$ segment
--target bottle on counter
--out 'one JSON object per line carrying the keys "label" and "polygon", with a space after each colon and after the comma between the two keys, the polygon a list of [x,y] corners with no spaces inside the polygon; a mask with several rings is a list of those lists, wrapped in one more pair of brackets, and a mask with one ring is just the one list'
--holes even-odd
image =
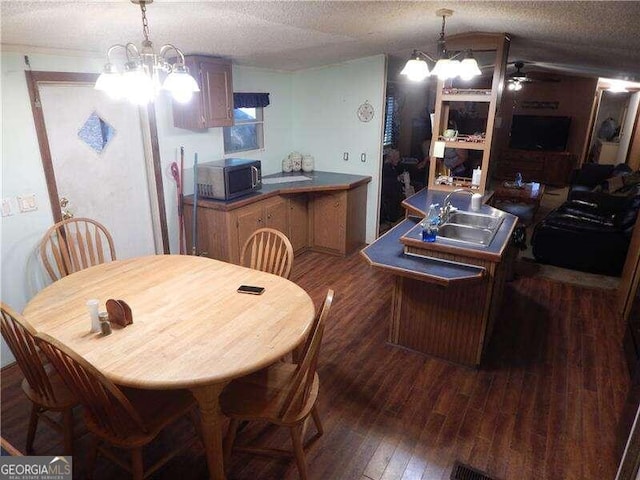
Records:
{"label": "bottle on counter", "polygon": [[435,242],[437,235],[440,220],[438,208],[439,204],[431,204],[427,214],[421,223],[422,231],[422,240],[426,242]]}
{"label": "bottle on counter", "polygon": [[518,188],[522,186],[523,182],[522,176],[520,172],[517,172],[515,177],[515,181],[514,183],[517,188],[518,186]]}

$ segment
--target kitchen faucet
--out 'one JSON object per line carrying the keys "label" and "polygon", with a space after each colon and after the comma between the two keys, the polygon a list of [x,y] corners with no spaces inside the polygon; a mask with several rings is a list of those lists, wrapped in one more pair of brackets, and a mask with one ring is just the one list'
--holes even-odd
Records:
{"label": "kitchen faucet", "polygon": [[444,199],[443,206],[440,211],[439,220],[440,218],[440,224],[446,223],[449,219],[449,215],[454,211],[458,209],[452,205],[450,201],[450,197],[455,193],[460,193],[464,192],[468,193],[472,195],[478,192],[466,188],[459,188],[450,192]]}

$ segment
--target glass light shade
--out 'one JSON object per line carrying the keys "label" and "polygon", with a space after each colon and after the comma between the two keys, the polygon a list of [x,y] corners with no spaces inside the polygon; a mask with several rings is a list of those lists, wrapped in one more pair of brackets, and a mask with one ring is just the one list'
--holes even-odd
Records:
{"label": "glass light shade", "polygon": [[180,103],[187,103],[192,97],[194,92],[200,91],[197,83],[194,78],[185,71],[184,70],[176,69],[167,76],[162,87],[165,90],[169,90],[175,100]]}
{"label": "glass light shade", "polygon": [[127,70],[123,75],[123,79],[124,89],[126,93],[126,97],[133,103],[140,105],[145,105],[149,103],[154,96],[153,80],[141,69]]}
{"label": "glass light shade", "polygon": [[431,74],[437,76],[439,79],[444,80],[457,76],[460,63],[458,60],[452,60],[444,58],[437,61],[435,66]]}
{"label": "glass light shade", "polygon": [[122,76],[112,64],[108,63],[105,66],[103,71],[98,78],[94,86],[94,89],[105,92],[109,97],[115,100],[122,98],[124,94],[123,89],[123,81]]}
{"label": "glass light shade", "polygon": [[417,58],[408,60],[405,66],[400,74],[407,76],[409,80],[416,81],[421,81],[429,75],[429,69],[427,63],[423,60]]}
{"label": "glass light shade", "polygon": [[446,77],[444,78],[453,78],[459,75],[460,75],[460,61],[458,60],[449,60],[449,61],[446,67]]}
{"label": "glass light shade", "polygon": [[460,66],[460,75],[461,79],[465,80],[469,80],[476,76],[481,75],[481,72],[475,59],[476,58],[466,58],[461,61]]}

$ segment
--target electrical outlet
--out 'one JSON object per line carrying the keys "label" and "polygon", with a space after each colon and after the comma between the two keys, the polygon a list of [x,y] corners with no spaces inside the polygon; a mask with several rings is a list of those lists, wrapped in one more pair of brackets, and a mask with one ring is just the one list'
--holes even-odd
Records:
{"label": "electrical outlet", "polygon": [[1,212],[2,212],[0,216],[5,217],[13,215],[13,211],[11,202],[11,198],[7,197],[2,199]]}
{"label": "electrical outlet", "polygon": [[344,152],[343,155],[343,159],[344,161],[348,161],[349,159],[349,154],[348,152]]}
{"label": "electrical outlet", "polygon": [[361,153],[361,162],[366,162],[366,153]]}
{"label": "electrical outlet", "polygon": [[35,194],[27,194],[25,195],[17,196],[18,207],[20,212],[23,213],[37,210],[36,198]]}

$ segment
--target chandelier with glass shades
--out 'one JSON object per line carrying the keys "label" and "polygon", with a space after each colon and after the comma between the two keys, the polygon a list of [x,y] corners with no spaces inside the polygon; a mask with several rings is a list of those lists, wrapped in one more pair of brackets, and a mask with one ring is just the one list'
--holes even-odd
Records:
{"label": "chandelier with glass shades", "polygon": [[[438,47],[438,56],[437,60],[422,51],[414,50],[410,58],[401,72],[402,75],[406,75],[409,80],[416,81],[421,81],[428,76],[436,76],[442,80],[454,78],[459,76],[463,80],[468,80],[481,74],[479,67],[470,49],[463,52],[459,52],[452,56],[447,52],[445,40],[445,26],[446,18],[453,15],[453,11],[448,9],[441,9],[436,11],[436,16],[442,17],[442,25],[440,35],[437,43]],[[430,71],[426,59],[435,64],[434,69]],[[465,57],[461,60],[457,59],[464,53]]]}
{"label": "chandelier with glass shades", "polygon": [[[121,44],[115,44],[108,49],[107,56],[108,62],[97,80],[94,88],[105,92],[111,97],[115,99],[125,98],[135,104],[144,105],[155,99],[161,90],[168,90],[177,102],[186,104],[192,97],[194,92],[200,92],[197,82],[190,74],[186,66],[183,51],[171,44],[163,45],[158,53],[155,52],[153,45],[149,38],[149,30],[146,14],[146,6],[154,0],[130,0],[135,4],[139,4],[141,9],[144,40],[139,50],[133,43]],[[118,50],[122,50],[126,59],[121,68],[116,67],[112,61],[112,54]],[[177,58],[169,60],[166,55],[171,54]]]}

